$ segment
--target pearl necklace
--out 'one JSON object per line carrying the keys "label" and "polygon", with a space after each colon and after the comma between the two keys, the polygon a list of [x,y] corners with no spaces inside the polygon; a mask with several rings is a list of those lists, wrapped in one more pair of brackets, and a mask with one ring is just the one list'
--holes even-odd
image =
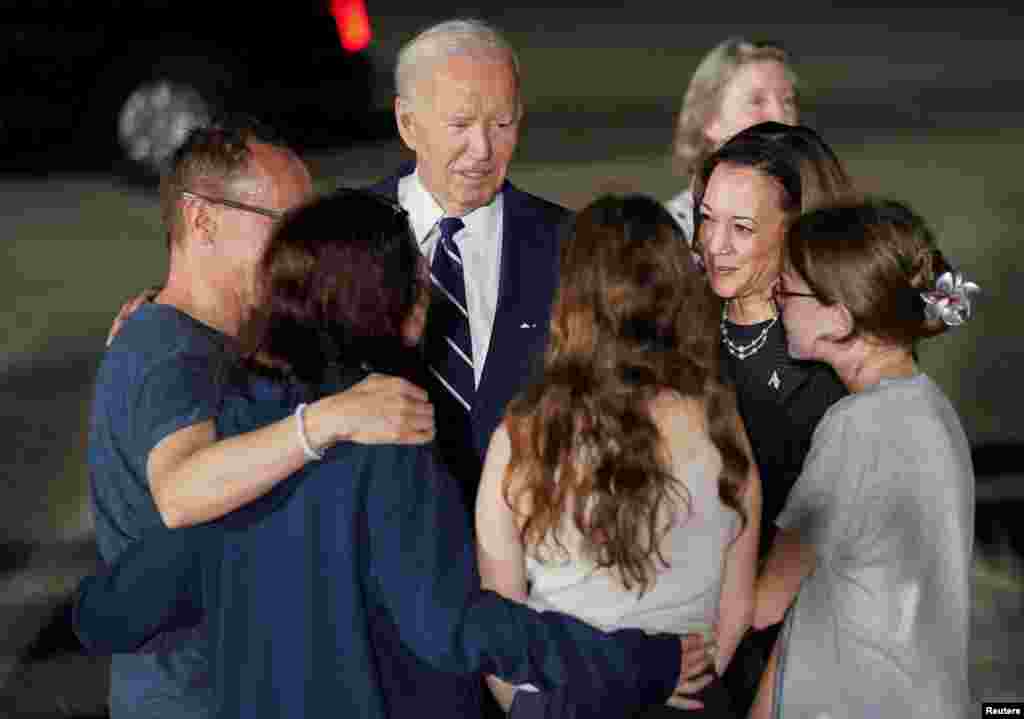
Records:
{"label": "pearl necklace", "polygon": [[742,361],[754,355],[766,344],[768,333],[778,320],[778,311],[771,320],[751,342],[745,345],[733,342],[728,336],[727,321],[727,303],[724,303],[720,325],[720,331],[722,340],[731,356]]}

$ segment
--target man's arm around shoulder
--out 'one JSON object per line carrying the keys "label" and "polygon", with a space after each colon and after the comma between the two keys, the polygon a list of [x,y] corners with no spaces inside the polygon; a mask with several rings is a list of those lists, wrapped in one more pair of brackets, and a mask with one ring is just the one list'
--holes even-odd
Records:
{"label": "man's arm around shoulder", "polygon": [[589,699],[579,692],[580,709],[608,710],[601,700],[617,694],[626,706],[665,703],[680,682],[682,659],[680,636],[647,634],[640,630],[622,630],[608,634],[570,616],[553,612],[541,613],[492,592],[481,590],[467,513],[458,490],[428,449],[398,448],[378,468],[380,480],[367,492],[371,551],[371,576],[375,597],[391,612],[403,640],[416,654],[439,669],[456,672],[493,674],[517,683],[532,682],[546,689],[556,686],[605,687],[599,699]]}

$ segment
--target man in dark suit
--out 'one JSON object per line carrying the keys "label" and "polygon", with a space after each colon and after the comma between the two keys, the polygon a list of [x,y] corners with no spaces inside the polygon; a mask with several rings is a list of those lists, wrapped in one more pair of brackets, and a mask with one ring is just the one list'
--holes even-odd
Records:
{"label": "man in dark suit", "polygon": [[[447,464],[462,485],[471,510],[489,438],[502,418],[506,403],[523,388],[545,347],[551,305],[558,280],[558,236],[571,213],[564,208],[518,189],[505,179],[516,144],[523,111],[519,90],[518,62],[512,50],[494,29],[474,21],[448,21],[425,30],[400,51],[397,64],[395,114],[402,139],[417,157],[373,189],[398,201],[407,211],[422,252],[431,263],[435,294],[427,329],[427,353],[435,381],[431,391],[439,442]],[[462,225],[453,238],[461,263],[464,304],[450,313],[451,298],[437,269],[442,242],[440,226],[444,218],[458,218]],[[469,341],[460,355],[442,337],[457,339],[449,321],[451,314],[468,315]],[[469,367],[465,385],[458,385],[459,367],[445,366],[457,361]]]}
{"label": "man in dark suit", "polygon": [[[523,115],[518,62],[514,51],[496,30],[477,20],[449,20],[426,29],[400,49],[396,65],[395,117],[402,140],[415,154],[416,159],[371,189],[398,202],[408,213],[415,238],[431,267],[433,294],[426,332],[425,349],[431,376],[430,396],[435,409],[436,440],[447,468],[461,485],[468,509],[472,512],[489,439],[502,419],[506,404],[526,385],[546,346],[551,308],[558,283],[559,237],[570,217],[569,210],[515,188],[506,178]],[[610,690],[607,685],[586,688],[590,699]],[[570,709],[576,702],[568,693],[556,699]],[[493,701],[488,702],[490,716],[504,716]]]}

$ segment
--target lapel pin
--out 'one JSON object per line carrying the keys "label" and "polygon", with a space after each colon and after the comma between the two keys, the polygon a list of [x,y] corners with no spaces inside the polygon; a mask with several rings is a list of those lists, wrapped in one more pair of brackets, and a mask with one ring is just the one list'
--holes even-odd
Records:
{"label": "lapel pin", "polygon": [[768,382],[769,386],[778,391],[781,386],[781,380],[778,374],[777,370],[774,370]]}
{"label": "lapel pin", "polygon": [[520,326],[520,329],[531,329],[536,328],[536,323],[531,323],[523,321]]}

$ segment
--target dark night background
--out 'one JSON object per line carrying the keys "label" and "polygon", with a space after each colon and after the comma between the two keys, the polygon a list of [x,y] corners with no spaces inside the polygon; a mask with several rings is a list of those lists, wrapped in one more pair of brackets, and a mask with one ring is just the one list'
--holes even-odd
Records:
{"label": "dark night background", "polygon": [[922,347],[921,362],[957,405],[976,452],[978,499],[971,679],[976,699],[1024,698],[1024,542],[1019,518],[1024,507],[1024,427],[1018,371],[1024,364],[1024,338],[1014,296],[1024,278],[1018,237],[1024,212],[1020,167],[1024,158],[1024,88],[1018,62],[1024,23],[1020,6],[916,9],[848,2],[738,4],[638,2],[559,10],[534,1],[499,10],[485,3],[423,3],[367,1],[374,40],[357,58],[343,56],[324,3],[69,2],[2,2],[0,53],[5,80],[0,91],[0,209],[3,259],[0,269],[0,561],[0,717],[102,716],[105,662],[81,656],[61,619],[69,592],[95,562],[83,456],[92,380],[111,319],[122,302],[163,277],[166,260],[152,176],[124,157],[117,146],[114,112],[136,88],[164,80],[194,88],[210,105],[226,105],[269,119],[302,149],[321,189],[376,180],[407,156],[396,141],[390,112],[393,54],[414,32],[435,21],[457,15],[484,17],[504,29],[520,53],[527,115],[510,178],[524,188],[577,209],[603,190],[638,190],[666,199],[680,189],[667,155],[679,99],[700,56],[730,34],[779,41],[791,51],[802,82],[803,122],[820,130],[864,188],[910,202],[932,223],[944,252],[984,289],[977,320]]}

